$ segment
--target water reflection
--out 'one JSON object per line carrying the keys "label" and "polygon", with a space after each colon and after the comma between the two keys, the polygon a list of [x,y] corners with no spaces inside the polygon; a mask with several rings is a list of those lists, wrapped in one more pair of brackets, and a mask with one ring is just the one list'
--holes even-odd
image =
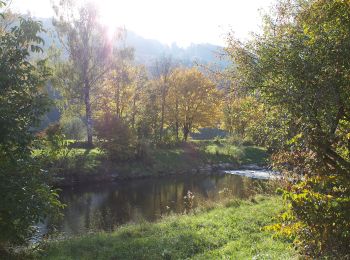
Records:
{"label": "water reflection", "polygon": [[103,230],[108,231],[113,229],[119,225],[130,222],[139,222],[143,220],[153,221],[170,212],[174,212],[179,213],[184,211],[184,197],[189,190],[194,193],[195,197],[194,205],[196,206],[200,201],[207,200],[218,200],[220,196],[226,196],[225,190],[237,197],[244,197],[246,194],[246,188],[252,180],[243,177],[234,175],[214,176],[188,175],[190,176],[176,176],[153,179],[147,179],[124,181],[108,184],[83,185],[67,189],[63,189],[60,195],[61,199],[67,206],[64,210],[64,217],[57,225],[59,233],[63,233],[67,235],[73,235],[85,233],[89,231]]}

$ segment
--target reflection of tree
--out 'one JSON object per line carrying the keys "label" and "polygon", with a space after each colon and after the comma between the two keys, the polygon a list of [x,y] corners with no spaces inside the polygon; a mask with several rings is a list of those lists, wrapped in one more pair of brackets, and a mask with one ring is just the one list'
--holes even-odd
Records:
{"label": "reflection of tree", "polygon": [[104,201],[107,196],[107,192],[101,192],[97,193],[91,192],[87,192],[85,193],[77,193],[73,196],[65,197],[63,196],[64,203],[65,203],[69,206],[64,209],[64,220],[62,226],[63,231],[68,234],[77,234],[82,233],[93,228],[91,225],[91,220],[102,201]]}
{"label": "reflection of tree", "polygon": [[253,196],[258,193],[262,193],[266,191],[268,183],[268,181],[264,180],[255,179],[249,178],[244,178],[243,181],[244,187],[242,196],[246,198],[247,197],[249,197]]}
{"label": "reflection of tree", "polygon": [[68,205],[64,211],[65,216],[60,229],[68,234],[77,234],[89,230],[112,230],[115,226],[132,221],[137,222],[143,219],[152,221],[171,211],[179,213],[184,211],[184,197],[189,190],[195,194],[195,200],[215,200],[220,198],[219,191],[225,189],[229,190],[235,196],[241,197],[248,193],[244,190],[252,185],[249,179],[231,175],[221,176],[215,176],[189,175],[187,176],[126,181],[115,184],[96,185],[80,187],[74,190],[66,190],[62,193],[61,197],[64,203]]}
{"label": "reflection of tree", "polygon": [[90,215],[92,214],[91,211],[91,198],[88,198],[87,200],[87,204],[88,204],[86,208],[85,215],[85,229],[88,230],[91,228],[90,225],[91,220]]}

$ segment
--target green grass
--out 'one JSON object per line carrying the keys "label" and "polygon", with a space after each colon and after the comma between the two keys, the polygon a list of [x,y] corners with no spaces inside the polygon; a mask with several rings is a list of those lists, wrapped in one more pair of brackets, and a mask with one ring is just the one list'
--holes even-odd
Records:
{"label": "green grass", "polygon": [[71,151],[69,155],[70,159],[73,163],[72,167],[86,173],[93,173],[97,170],[101,163],[101,159],[102,159],[104,155],[103,151],[97,148],[92,149],[74,148],[75,149],[71,149]]}
{"label": "green grass", "polygon": [[261,147],[251,146],[236,146],[226,142],[216,143],[213,141],[193,141],[186,144],[179,145],[178,147],[172,148],[161,148],[153,150],[152,155],[156,168],[161,168],[168,167],[169,169],[184,168],[186,169],[200,165],[207,164],[227,163],[248,164],[254,164],[263,165],[267,163],[267,159],[268,157],[265,149]]}
{"label": "green grass", "polygon": [[213,141],[197,141],[193,142],[197,146],[199,151],[204,159],[204,160],[209,161],[214,163],[223,162],[236,162],[239,164],[255,164],[262,165],[266,164],[268,156],[265,148],[253,146],[236,146],[224,141],[218,143]]}
{"label": "green grass", "polygon": [[266,197],[260,196],[253,202],[246,201],[227,203],[223,206],[218,206],[213,209],[190,215],[176,215],[164,218],[158,223],[147,223],[123,226],[112,233],[99,233],[57,242],[48,242],[43,248],[43,252],[35,256],[42,259],[164,259],[287,259],[297,258],[289,242],[272,238],[272,234],[267,232],[263,228],[273,222],[272,217],[283,209],[282,202],[279,197]]}
{"label": "green grass", "polygon": [[75,148],[68,148],[52,154],[48,151],[44,151],[39,149],[33,150],[32,157],[38,157],[42,156],[42,158],[48,157],[46,160],[49,160],[49,163],[54,162],[53,167],[57,168],[62,173],[72,172],[76,172],[90,174],[94,174],[98,169],[104,157],[104,152],[98,148],[91,149]]}

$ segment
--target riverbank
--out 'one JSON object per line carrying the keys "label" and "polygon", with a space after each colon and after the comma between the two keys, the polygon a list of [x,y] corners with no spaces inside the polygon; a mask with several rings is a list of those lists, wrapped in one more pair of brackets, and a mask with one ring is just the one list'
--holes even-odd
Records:
{"label": "riverbank", "polygon": [[55,186],[68,186],[83,183],[109,181],[147,177],[152,176],[156,177],[177,174],[196,173],[209,174],[218,170],[230,170],[239,168],[242,164],[248,164],[265,165],[268,157],[265,149],[260,147],[250,146],[236,146],[226,142],[202,141],[193,141],[168,147],[158,147],[150,148],[148,152],[147,159],[141,160],[131,160],[120,162],[109,160],[99,148],[89,149],[73,148],[64,158],[60,158],[58,170],[53,181]]}
{"label": "riverbank", "polygon": [[200,259],[221,259],[225,258],[236,259],[252,259],[256,258],[277,259],[292,259],[297,256],[290,242],[272,238],[272,234],[264,230],[264,226],[274,223],[272,219],[284,208],[280,197],[259,196],[250,201],[240,201],[234,200],[228,201],[222,205],[187,215],[175,215],[166,217],[157,223],[147,223],[124,226],[111,233],[98,233],[61,241],[50,241],[43,245],[41,253],[36,255],[35,258],[48,259],[183,259],[187,258]]}

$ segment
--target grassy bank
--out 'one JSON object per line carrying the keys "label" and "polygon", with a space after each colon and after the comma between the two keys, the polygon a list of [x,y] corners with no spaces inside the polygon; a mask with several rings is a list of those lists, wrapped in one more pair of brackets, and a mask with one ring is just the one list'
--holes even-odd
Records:
{"label": "grassy bank", "polygon": [[80,176],[85,175],[117,174],[121,178],[130,178],[142,176],[157,176],[166,174],[179,173],[202,167],[208,165],[214,165],[222,163],[230,163],[237,166],[244,164],[249,164],[253,163],[262,165],[266,163],[267,159],[266,151],[262,148],[253,146],[235,146],[224,141],[220,142],[208,141],[193,141],[168,147],[149,147],[147,160],[129,160],[122,162],[108,160],[103,152],[97,148],[91,149],[73,148],[64,156],[57,158],[63,162],[59,162],[59,176],[67,177],[71,174]]}
{"label": "grassy bank", "polygon": [[181,215],[166,217],[158,223],[148,223],[124,226],[111,233],[101,233],[80,237],[58,242],[49,242],[43,247],[43,251],[35,257],[43,259],[183,259],[187,258],[202,259],[290,259],[295,257],[295,253],[291,248],[291,244],[286,241],[273,239],[270,234],[262,228],[273,222],[272,217],[282,210],[283,206],[280,197],[265,197],[259,196],[254,202],[242,201],[232,201],[221,206],[192,215]]}

